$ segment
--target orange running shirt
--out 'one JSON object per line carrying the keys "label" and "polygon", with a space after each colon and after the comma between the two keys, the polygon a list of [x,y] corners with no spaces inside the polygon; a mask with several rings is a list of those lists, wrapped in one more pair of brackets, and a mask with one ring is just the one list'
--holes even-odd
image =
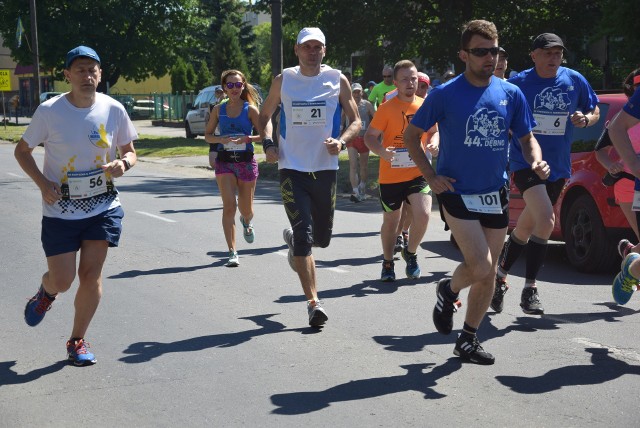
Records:
{"label": "orange running shirt", "polygon": [[[403,137],[404,131],[415,113],[425,100],[416,96],[412,103],[402,101],[395,97],[385,102],[379,106],[369,126],[383,132],[382,137],[382,144],[384,148],[392,146],[396,148],[396,159],[393,164],[386,161],[381,158],[379,168],[379,183],[384,184],[397,183],[409,181],[422,175],[420,171],[408,157],[408,153],[403,142]],[[423,133],[422,144],[424,150],[427,134]]]}

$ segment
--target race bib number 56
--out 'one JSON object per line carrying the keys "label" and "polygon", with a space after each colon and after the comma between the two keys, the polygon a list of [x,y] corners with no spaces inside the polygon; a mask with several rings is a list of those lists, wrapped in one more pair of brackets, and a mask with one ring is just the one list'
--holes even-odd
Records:
{"label": "race bib number 56", "polygon": [[102,194],[107,192],[107,186],[105,173],[101,170],[97,170],[82,172],[68,172],[67,177],[69,189],[69,199],[83,199]]}

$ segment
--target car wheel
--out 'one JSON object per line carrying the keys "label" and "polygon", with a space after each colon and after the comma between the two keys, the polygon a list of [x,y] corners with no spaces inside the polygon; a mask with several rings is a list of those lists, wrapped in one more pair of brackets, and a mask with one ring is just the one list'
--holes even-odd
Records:
{"label": "car wheel", "polygon": [[197,136],[197,135],[192,133],[188,122],[185,122],[186,139],[187,138],[196,138]]}
{"label": "car wheel", "polygon": [[606,271],[610,271],[619,259],[615,243],[608,237],[597,207],[590,195],[581,195],[571,204],[563,226],[563,232],[565,243],[565,250],[571,264],[581,271],[589,273]]}

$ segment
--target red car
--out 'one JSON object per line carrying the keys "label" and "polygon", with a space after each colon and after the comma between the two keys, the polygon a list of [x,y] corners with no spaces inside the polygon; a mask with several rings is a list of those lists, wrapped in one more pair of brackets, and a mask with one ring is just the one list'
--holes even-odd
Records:
{"label": "red car", "polygon": [[[607,172],[596,159],[593,149],[606,123],[623,107],[628,100],[623,93],[618,94],[599,94],[600,119],[597,124],[584,129],[578,128],[574,130],[571,159],[572,167],[572,176],[567,182],[554,208],[556,220],[551,240],[564,241],[567,256],[572,265],[584,272],[610,271],[615,267],[619,268],[620,257],[617,251],[617,242],[624,237],[636,242],[635,236],[620,208],[615,202],[613,187],[608,187],[602,184],[602,178]],[[509,232],[513,229],[525,205],[524,200],[512,182],[510,192],[509,217]]]}

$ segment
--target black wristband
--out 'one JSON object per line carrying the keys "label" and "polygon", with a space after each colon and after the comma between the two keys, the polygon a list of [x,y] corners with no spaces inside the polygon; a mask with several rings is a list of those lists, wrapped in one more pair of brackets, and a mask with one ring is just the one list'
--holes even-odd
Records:
{"label": "black wristband", "polygon": [[584,116],[585,120],[585,124],[584,128],[586,128],[589,124],[590,121],[587,115],[585,114]]}
{"label": "black wristband", "polygon": [[341,149],[339,150],[343,151],[347,149],[347,145],[345,141],[341,139],[339,141],[341,145]]}
{"label": "black wristband", "polygon": [[130,163],[126,158],[123,158],[121,159],[124,165],[125,171],[127,171],[131,168],[131,164]]}
{"label": "black wristband", "polygon": [[275,147],[275,144],[272,139],[266,138],[262,141],[263,150],[266,152],[267,149],[271,147]]}

